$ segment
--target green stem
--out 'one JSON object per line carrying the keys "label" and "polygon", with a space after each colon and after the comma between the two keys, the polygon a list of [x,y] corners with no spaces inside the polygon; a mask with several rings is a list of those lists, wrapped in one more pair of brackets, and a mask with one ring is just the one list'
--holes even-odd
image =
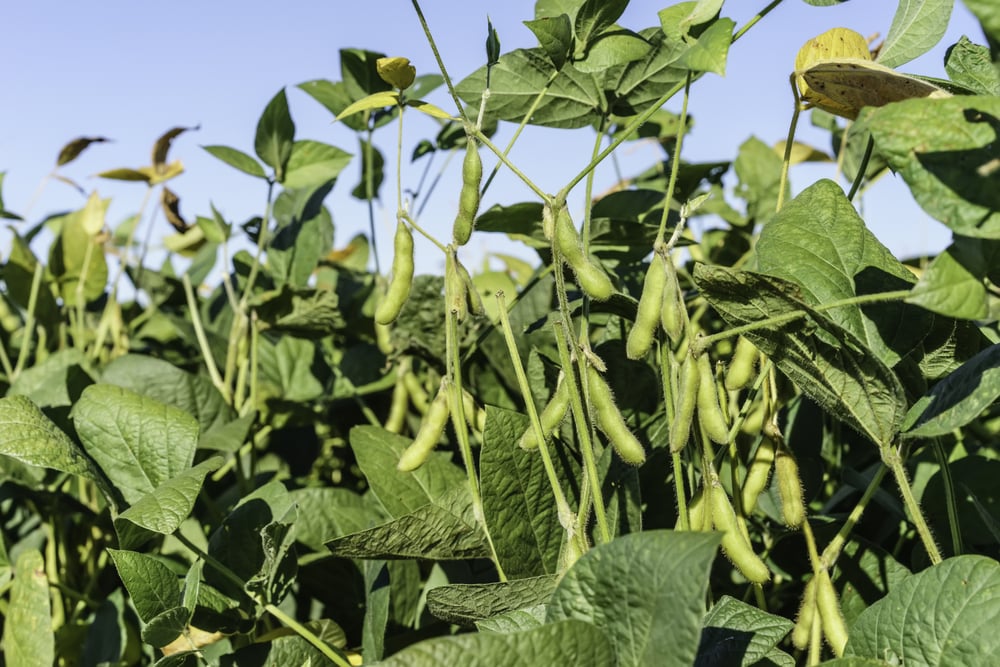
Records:
{"label": "green stem", "polygon": [[278,607],[269,603],[264,608],[284,625],[292,629],[300,636],[322,653],[339,667],[351,667],[351,662],[340,653],[324,642],[310,630],[285,613]]}
{"label": "green stem", "polygon": [[182,281],[191,317],[193,328],[204,358],[208,372],[213,383],[229,404],[232,399],[228,385],[224,381],[218,370],[203,328],[198,307],[189,276],[186,272],[182,277]]}
{"label": "green stem", "polygon": [[[850,190],[847,195],[847,200],[852,200],[857,193],[864,179],[864,175],[867,169],[874,147],[874,139],[870,134],[868,140],[861,162]],[[846,138],[846,129],[845,136]]]}
{"label": "green stem", "polygon": [[24,328],[25,333],[15,366],[10,381],[14,381],[24,369],[29,355],[35,328],[35,314],[37,307],[37,301],[44,269],[41,262],[36,262],[32,282]]}
{"label": "green stem", "polygon": [[664,197],[664,207],[654,245],[654,250],[663,243],[672,199],[675,189],[679,171],[680,155],[682,151],[683,141],[686,131],[686,124],[690,90],[693,74],[689,71],[686,78],[678,129],[672,159],[671,170],[666,191]]}
{"label": "green stem", "polygon": [[898,447],[891,445],[880,447],[883,460],[893,473],[906,507],[921,539],[932,565],[936,565],[942,561],[942,557],[924,516],[912,491]]}
{"label": "green stem", "polygon": [[429,45],[433,53],[444,80],[447,88],[455,104],[459,114],[465,123],[468,124],[470,120],[466,117],[464,107],[456,91],[440,54],[425,17],[424,16],[418,0],[412,0],[412,4],[417,15]]}
{"label": "green stem", "polygon": [[783,205],[787,186],[791,155],[798,121],[801,111],[801,102],[798,89],[796,82],[796,77],[794,73],[789,78],[793,94],[794,110],[785,144],[782,167],[779,183],[779,189],[776,206],[776,211],[780,211]]}
{"label": "green stem", "polygon": [[879,466],[861,498],[852,510],[847,519],[836,535],[825,548],[820,559],[823,566],[827,568],[833,567],[853,528],[861,518],[865,510],[877,491],[888,469],[884,464]]}
{"label": "green stem", "polygon": [[931,438],[931,445],[938,463],[942,480],[952,544],[953,555],[960,555],[962,551],[962,540],[956,500],[955,489],[947,454],[939,438]]}

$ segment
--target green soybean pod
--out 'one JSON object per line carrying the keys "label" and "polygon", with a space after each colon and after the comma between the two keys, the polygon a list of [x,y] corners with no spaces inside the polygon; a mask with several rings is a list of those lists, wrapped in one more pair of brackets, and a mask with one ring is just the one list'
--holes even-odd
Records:
{"label": "green soybean pod", "polygon": [[845,622],[841,612],[837,595],[829,575],[826,569],[822,569],[816,576],[816,607],[821,619],[823,633],[836,656],[842,657],[848,638],[848,634]]}
{"label": "green soybean pod", "polygon": [[714,442],[725,445],[729,440],[729,431],[726,420],[721,408],[714,374],[712,370],[708,353],[702,353],[696,361],[699,377],[697,397],[697,412],[699,424],[703,432]]}
{"label": "green soybean pod", "polygon": [[604,432],[613,448],[622,460],[632,465],[640,465],[646,460],[645,449],[628,427],[616,405],[610,388],[599,372],[593,366],[588,366],[587,378],[590,400],[594,407],[599,428]]}
{"label": "green soybean pod", "polygon": [[[570,404],[570,395],[567,382],[561,375],[552,395],[539,416],[542,430],[546,437],[560,426],[566,415]],[[520,449],[531,450],[538,447],[538,441],[533,426],[529,425],[520,439],[519,443]]]}
{"label": "green soybean pod", "polygon": [[737,526],[735,513],[725,490],[720,485],[711,489],[709,504],[712,511],[712,518],[715,529],[723,533],[721,546],[727,557],[748,580],[754,583],[762,584],[770,580],[770,572],[766,565],[754,551]]}
{"label": "green soybean pod", "polygon": [[789,527],[800,527],[805,520],[806,513],[802,485],[796,460],[786,447],[782,446],[778,449],[775,460],[775,475],[781,502],[782,515],[785,522]]}
{"label": "green soybean pod", "polygon": [[463,180],[459,200],[459,208],[453,226],[453,235],[454,243],[460,246],[466,244],[469,240],[473,231],[474,221],[480,205],[480,187],[483,171],[482,162],[477,143],[470,135],[467,139],[466,150],[462,171]]}
{"label": "green soybean pod", "polygon": [[670,340],[676,343],[683,334],[684,328],[683,310],[684,306],[674,265],[671,258],[664,259],[665,279],[660,310],[660,324]]}
{"label": "green soybean pod", "polygon": [[409,394],[402,374],[398,374],[395,381],[389,413],[383,425],[386,431],[399,434],[404,426],[406,414],[409,406]]}
{"label": "green soybean pod", "polygon": [[663,301],[663,291],[666,284],[667,274],[664,265],[665,260],[661,254],[655,252],[646,273],[638,305],[636,318],[627,338],[626,352],[628,357],[633,360],[642,358],[651,347],[660,319],[660,312]]}
{"label": "green soybean pod", "polygon": [[431,403],[414,439],[401,456],[396,469],[406,472],[412,471],[420,467],[427,459],[436,446],[442,435],[449,419],[449,384],[443,379],[436,395]]}
{"label": "green soybean pod", "polygon": [[741,495],[742,507],[745,515],[749,516],[755,507],[759,497],[766,487],[775,457],[775,444],[772,438],[765,436],[758,445],[741,489]]}
{"label": "green soybean pod", "polygon": [[586,255],[580,236],[564,204],[556,214],[554,232],[555,242],[564,259],[573,271],[582,290],[593,299],[600,301],[606,300],[611,297],[615,289],[606,273]]}
{"label": "green soybean pod", "polygon": [[466,287],[467,303],[469,311],[478,316],[484,314],[485,310],[481,295],[468,271],[461,262],[456,260],[457,269]]}
{"label": "green soybean pod", "polygon": [[792,644],[799,650],[804,650],[809,647],[812,633],[812,627],[816,619],[816,578],[812,577],[806,584],[795,625],[791,634]]}
{"label": "green soybean pod", "polygon": [[409,294],[413,279],[414,268],[413,239],[411,231],[404,221],[400,219],[397,224],[394,240],[394,254],[392,266],[392,276],[386,293],[376,310],[375,320],[378,324],[387,325],[392,323],[399,314]]}
{"label": "green soybean pod", "polygon": [[[688,502],[687,507],[690,531],[699,531],[699,532],[711,530],[710,517],[706,517],[706,504],[704,500],[704,486],[697,489]],[[679,529],[679,520],[677,526]]]}
{"label": "green soybean pod", "polygon": [[669,434],[669,445],[672,453],[679,452],[688,442],[699,390],[700,377],[696,361],[688,353],[681,365],[679,373],[678,394],[675,401],[676,408]]}
{"label": "green soybean pod", "polygon": [[758,356],[758,349],[746,338],[739,335],[736,346],[725,374],[724,384],[726,389],[730,391],[737,391],[749,385],[755,378],[754,373]]}
{"label": "green soybean pod", "polygon": [[447,306],[459,322],[464,320],[468,310],[467,285],[458,268],[459,264],[454,248],[449,247],[446,257],[445,284],[445,291]]}

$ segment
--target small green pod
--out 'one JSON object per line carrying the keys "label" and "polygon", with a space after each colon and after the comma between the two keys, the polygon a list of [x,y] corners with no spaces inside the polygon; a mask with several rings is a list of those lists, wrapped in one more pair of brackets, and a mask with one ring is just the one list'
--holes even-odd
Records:
{"label": "small green pod", "polygon": [[805,650],[810,646],[813,625],[816,619],[816,578],[812,577],[806,584],[795,625],[791,634],[791,639],[794,647],[799,650]]}
{"label": "small green pod", "polygon": [[462,263],[456,259],[456,267],[466,287],[467,305],[469,310],[473,315],[480,316],[486,313],[481,295],[468,271]]}
{"label": "small green pod", "polygon": [[782,516],[787,526],[794,528],[800,527],[805,520],[806,515],[802,484],[796,460],[786,447],[782,446],[777,451],[775,461],[775,475],[781,502]]}
{"label": "small green pod", "polygon": [[670,426],[669,439],[670,449],[672,453],[678,452],[684,448],[689,438],[699,391],[700,377],[696,361],[690,355],[686,355],[680,367],[678,389],[677,396],[675,400],[675,412],[673,421]]}
{"label": "small green pod", "polygon": [[729,391],[737,391],[749,385],[755,378],[756,365],[759,354],[757,348],[745,337],[739,335],[736,346],[725,374],[724,386]]}
{"label": "small green pod", "polygon": [[382,427],[388,431],[397,434],[401,432],[405,423],[405,419],[409,406],[409,394],[404,380],[402,374],[398,374],[393,389],[392,399],[389,413]]}
{"label": "small green pod", "polygon": [[611,297],[614,292],[614,287],[606,273],[586,255],[578,232],[567,209],[563,205],[556,214],[554,234],[555,242],[565,261],[573,271],[580,287],[588,296],[598,301],[604,301]]}
{"label": "small green pod", "polygon": [[761,494],[767,486],[775,456],[775,444],[773,438],[764,436],[757,448],[741,489],[742,510],[747,517],[752,513]]}
{"label": "small green pod", "polygon": [[[570,395],[567,381],[561,376],[548,402],[543,409],[539,416],[542,430],[546,437],[560,426],[566,415],[570,404]],[[538,447],[538,441],[533,426],[529,425],[521,437],[519,443],[520,449],[531,450]]]}
{"label": "small green pod", "polygon": [[752,583],[762,584],[770,580],[770,572],[766,565],[754,551],[736,524],[735,514],[725,489],[720,486],[712,487],[709,501],[712,512],[712,518],[715,529],[723,533],[722,544],[723,551],[736,568]]}
{"label": "small green pod", "polygon": [[478,145],[474,138],[470,136],[467,140],[466,149],[462,171],[463,179],[459,199],[459,207],[453,226],[453,235],[454,243],[460,246],[466,244],[471,237],[475,220],[480,204],[480,186],[483,172],[482,161],[478,149]]}
{"label": "small green pod", "polygon": [[414,439],[401,456],[396,469],[405,472],[413,471],[418,468],[425,462],[440,440],[450,416],[449,383],[443,379],[435,397],[431,403]]}
{"label": "small green pod", "polygon": [[699,375],[697,401],[697,412],[699,424],[705,435],[718,444],[727,444],[729,440],[729,429],[720,405],[716,381],[707,352],[703,352],[696,361]]}
{"label": "small green pod", "polygon": [[712,526],[710,521],[710,517],[706,516],[706,504],[704,501],[704,486],[698,488],[689,501],[687,507],[690,530],[695,531],[702,532],[711,530]]}
{"label": "small green pod", "polygon": [[456,318],[459,323],[463,321],[468,311],[468,304],[467,285],[458,268],[459,264],[456,253],[453,247],[449,247],[446,257],[445,286],[446,303],[449,310]]}
{"label": "small green pod", "polygon": [[401,218],[397,223],[394,239],[394,254],[392,266],[392,276],[386,293],[376,309],[375,320],[378,324],[387,325],[392,323],[399,314],[407,299],[413,282],[414,264],[414,250],[412,232]]}
{"label": "small green pod", "polygon": [[595,368],[589,366],[587,372],[589,395],[592,404],[595,410],[598,426],[607,437],[611,445],[622,460],[632,465],[640,465],[646,460],[645,449],[628,427],[616,405],[610,388],[605,380]]}
{"label": "small green pod", "polygon": [[827,569],[822,569],[816,576],[816,608],[819,613],[825,638],[838,658],[842,656],[848,639],[846,624],[842,615],[837,595]]}
{"label": "small green pod", "polygon": [[662,255],[655,252],[646,273],[637,309],[636,318],[627,338],[626,351],[628,357],[634,360],[642,358],[650,349],[660,320],[660,311],[663,301],[663,291],[666,285],[667,275],[664,265],[665,261]]}
{"label": "small green pod", "polygon": [[664,260],[665,279],[660,310],[660,324],[670,340],[675,343],[680,340],[684,330],[684,324],[683,311],[684,307],[682,295],[680,291],[675,268],[673,261],[668,258]]}

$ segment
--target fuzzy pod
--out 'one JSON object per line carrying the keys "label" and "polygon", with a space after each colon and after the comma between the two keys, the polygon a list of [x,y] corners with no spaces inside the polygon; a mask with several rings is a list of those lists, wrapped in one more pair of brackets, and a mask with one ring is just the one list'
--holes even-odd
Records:
{"label": "fuzzy pod", "polygon": [[[546,437],[560,426],[566,415],[570,404],[570,394],[567,381],[561,375],[551,397],[539,416],[542,430]],[[521,437],[519,443],[520,449],[529,450],[537,448],[539,444],[533,426],[529,425]]]}
{"label": "fuzzy pod", "polygon": [[689,523],[691,531],[709,531],[712,527],[710,517],[706,517],[706,504],[704,500],[704,486],[697,489],[689,501],[687,507]]}
{"label": "fuzzy pod", "polygon": [[409,406],[409,393],[402,375],[398,375],[394,385],[389,413],[383,425],[386,431],[398,434],[402,431]]}
{"label": "fuzzy pod", "polygon": [[756,365],[759,354],[757,348],[745,337],[739,335],[737,343],[726,372],[724,382],[726,390],[737,391],[749,385],[755,378]]}
{"label": "fuzzy pod", "polygon": [[696,362],[691,355],[686,355],[680,367],[678,389],[675,401],[675,409],[674,418],[669,430],[669,443],[671,452],[676,453],[685,447],[689,438],[699,391],[700,377]]}
{"label": "fuzzy pod", "polygon": [[610,387],[598,371],[593,366],[588,366],[587,379],[590,399],[596,414],[597,424],[621,459],[630,465],[640,465],[646,460],[645,449],[628,427],[616,405]]}
{"label": "fuzzy pod", "polygon": [[478,150],[478,145],[474,138],[470,136],[467,140],[462,172],[463,179],[459,199],[459,208],[453,226],[453,235],[454,243],[460,246],[466,244],[469,240],[474,227],[474,223],[480,204],[480,188],[483,172],[482,160]]}
{"label": "fuzzy pod", "polygon": [[773,439],[765,436],[758,445],[741,488],[741,498],[744,515],[748,516],[752,513],[761,494],[767,486],[775,456],[775,443]]}
{"label": "fuzzy pod", "polygon": [[729,429],[720,405],[717,386],[708,353],[702,353],[696,361],[699,377],[697,397],[697,413],[699,424],[705,435],[718,444],[727,444],[729,440]]}
{"label": "fuzzy pod", "polygon": [[676,271],[673,261],[668,258],[664,260],[665,279],[660,310],[660,322],[663,329],[671,341],[675,343],[679,341],[683,334],[684,328],[684,305],[677,278]]}
{"label": "fuzzy pod", "polygon": [[479,316],[485,314],[485,309],[482,298],[471,276],[463,264],[456,259],[456,267],[466,287],[466,293],[468,310],[474,315]]}
{"label": "fuzzy pod", "polygon": [[775,460],[775,475],[781,502],[782,516],[787,526],[794,528],[800,527],[805,520],[806,513],[801,480],[797,463],[793,455],[783,446],[778,449]]}
{"label": "fuzzy pod", "polygon": [[580,288],[594,300],[601,301],[609,299],[614,292],[614,288],[609,278],[602,268],[591,260],[584,250],[581,238],[566,207],[562,206],[556,214],[554,224],[554,240],[566,263],[573,270]]}
{"label": "fuzzy pod", "polygon": [[805,588],[796,621],[791,634],[791,639],[794,647],[799,650],[805,650],[810,646],[813,625],[816,619],[816,578],[814,577],[807,582]]}
{"label": "fuzzy pod", "polygon": [[761,585],[770,579],[770,571],[764,562],[753,550],[750,544],[737,525],[735,513],[725,489],[719,485],[711,489],[709,503],[712,513],[712,519],[715,529],[723,533],[722,548],[727,557],[748,580]]}
{"label": "fuzzy pod", "polygon": [[400,219],[397,224],[394,240],[394,254],[392,266],[392,276],[387,290],[375,312],[375,320],[377,324],[387,325],[392,323],[399,314],[408,297],[413,282],[414,264],[414,247],[412,233],[404,221]]}
{"label": "fuzzy pod", "polygon": [[450,414],[449,383],[443,379],[436,395],[431,403],[414,439],[401,456],[397,466],[398,470],[406,472],[415,470],[423,464],[437,445],[447,424]]}
{"label": "fuzzy pod", "polygon": [[449,247],[446,257],[445,284],[445,291],[447,307],[454,315],[458,322],[463,322],[468,311],[468,287],[459,270],[459,263],[454,248]]}
{"label": "fuzzy pod", "polygon": [[667,280],[667,273],[664,266],[665,261],[662,255],[655,252],[646,273],[637,309],[636,318],[627,338],[626,353],[629,358],[634,360],[642,358],[651,348],[660,319],[660,312],[663,301],[663,293]]}
{"label": "fuzzy pod", "polygon": [[848,639],[846,624],[842,615],[838,598],[827,569],[821,569],[815,577],[816,581],[816,607],[820,617],[824,636],[838,658],[842,656]]}

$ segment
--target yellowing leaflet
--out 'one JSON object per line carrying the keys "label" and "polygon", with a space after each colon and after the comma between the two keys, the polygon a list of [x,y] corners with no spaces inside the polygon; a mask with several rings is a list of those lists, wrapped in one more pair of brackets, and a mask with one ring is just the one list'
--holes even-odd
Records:
{"label": "yellowing leaflet", "polygon": [[930,97],[934,98],[951,97],[950,93],[933,84],[918,78],[899,73],[894,70],[865,59],[838,59],[818,62],[798,73],[809,89],[817,94],[807,100],[811,105],[850,119],[855,119],[864,106],[879,106],[908,99]]}

